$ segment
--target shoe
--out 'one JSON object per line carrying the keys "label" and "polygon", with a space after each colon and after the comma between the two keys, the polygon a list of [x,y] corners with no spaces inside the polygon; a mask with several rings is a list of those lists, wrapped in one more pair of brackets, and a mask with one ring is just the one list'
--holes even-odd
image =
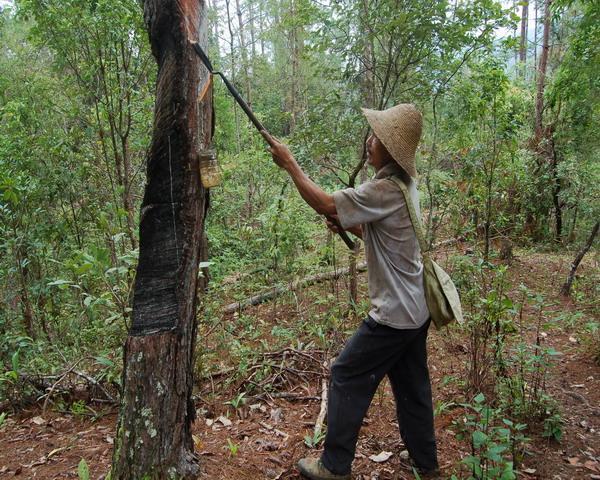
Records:
{"label": "shoe", "polygon": [[343,475],[335,474],[329,471],[323,464],[320,459],[312,458],[304,458],[298,461],[298,468],[303,476],[311,480],[351,480],[351,474]]}
{"label": "shoe", "polygon": [[443,478],[441,473],[439,469],[431,470],[415,469],[418,474],[418,478],[422,480],[442,480]]}

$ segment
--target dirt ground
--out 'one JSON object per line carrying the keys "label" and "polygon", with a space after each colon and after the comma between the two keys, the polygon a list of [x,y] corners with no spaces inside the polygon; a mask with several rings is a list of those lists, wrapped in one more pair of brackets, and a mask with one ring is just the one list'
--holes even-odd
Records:
{"label": "dirt ground", "polygon": [[[558,324],[544,336],[543,342],[561,352],[551,369],[547,389],[559,403],[564,423],[561,443],[544,438],[538,433],[532,434],[523,463],[519,468],[519,479],[600,479],[600,367],[592,360],[581,325],[592,318],[598,319],[598,312],[585,305],[560,298],[557,293],[568,269],[569,257],[530,253],[517,256],[509,269],[513,284],[523,283],[533,290],[546,294],[551,305],[544,314],[549,318],[559,318]],[[200,393],[197,405],[198,417],[193,428],[196,451],[201,459],[203,473],[201,478],[230,480],[259,479],[299,479],[294,463],[303,456],[318,455],[319,449],[308,449],[303,438],[312,432],[320,407],[321,382],[316,380],[307,384],[298,383],[292,393],[300,397],[290,401],[283,398],[250,399],[239,411],[223,404],[224,399],[232,399],[231,393],[217,391],[219,401],[205,399]],[[116,408],[99,405],[91,405],[100,415],[94,422],[87,416],[56,412],[49,408],[45,413],[37,406],[8,417],[0,431],[0,478],[47,479],[78,478],[77,467],[82,457],[89,466],[91,479],[103,479],[110,465],[116,421]],[[389,384],[385,381],[376,395],[361,431],[354,468],[354,479],[413,479],[410,465],[404,454],[395,417],[394,403]],[[459,395],[458,387],[446,379],[463,374],[468,355],[465,341],[456,335],[431,330],[429,355],[435,404],[454,401]],[[460,419],[464,412],[461,408],[442,408],[435,420],[440,462],[445,476],[458,472],[460,460],[469,453],[467,444],[457,438],[452,421]],[[580,266],[582,275],[597,275],[594,258]],[[274,312],[271,306],[256,306],[252,314],[270,318]],[[578,321],[559,323],[565,313],[583,312]],[[378,464],[368,457],[390,451],[391,458]]]}

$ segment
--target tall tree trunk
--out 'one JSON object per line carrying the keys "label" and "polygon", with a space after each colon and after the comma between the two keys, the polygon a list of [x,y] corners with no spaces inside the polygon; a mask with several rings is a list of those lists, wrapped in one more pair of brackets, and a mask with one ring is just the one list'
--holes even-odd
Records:
{"label": "tall tree trunk", "polygon": [[[293,25],[290,32],[291,60],[290,95],[289,107],[290,115],[290,121],[289,132],[291,133],[295,130],[298,110],[299,83],[300,79],[299,58],[300,54],[298,32],[299,28],[297,25]],[[291,0],[291,10],[290,14],[292,19],[296,17],[296,0]]]}
{"label": "tall tree trunk", "polygon": [[484,171],[486,178],[486,193],[485,216],[484,230],[485,238],[483,258],[487,262],[489,259],[491,235],[491,225],[493,201],[493,189],[495,178],[494,176],[499,154],[497,140],[497,117],[496,98],[494,97],[492,110],[493,120],[492,143],[492,160],[488,167],[484,164]]}
{"label": "tall tree trunk", "polygon": [[549,50],[549,41],[551,25],[551,17],[550,10],[551,0],[545,0],[544,7],[543,41],[540,56],[539,66],[537,70],[537,80],[534,131],[535,133],[536,147],[542,137],[543,133],[543,118],[544,98],[545,81]]}
{"label": "tall tree trunk", "polygon": [[123,390],[113,457],[112,479],[195,479],[199,473],[198,458],[194,455],[191,427],[195,412],[191,397],[193,382],[193,359],[199,263],[207,255],[202,240],[208,197],[199,180],[198,150],[207,147],[211,140],[212,110],[210,89],[198,98],[209,80],[208,72],[200,63],[188,41],[195,40],[207,49],[206,3],[202,0],[145,0],[144,14],[154,55],[158,64],[157,93],[152,144],[148,156],[147,181],[140,216],[140,255],[134,291],[132,324],[124,348]]}
{"label": "tall tree trunk", "polygon": [[[551,24],[550,5],[552,0],[544,0],[544,14],[543,41],[539,59],[539,63],[536,69],[536,94],[534,118],[534,135],[530,147],[536,159],[536,168],[535,175],[539,177],[543,175],[548,152],[547,146],[543,140],[546,133],[544,129],[543,121],[545,80],[549,53],[549,41]],[[539,236],[538,219],[539,215],[535,215],[530,209],[526,218],[525,230],[535,237]],[[547,186],[538,181],[538,186],[537,190],[538,198],[543,198],[545,194],[544,190]],[[547,216],[547,211],[544,211],[543,219]]]}
{"label": "tall tree trunk", "polygon": [[563,205],[560,199],[560,196],[562,188],[562,182],[559,176],[558,164],[559,162],[558,155],[556,151],[554,137],[554,128],[552,128],[548,134],[549,150],[551,156],[550,159],[550,167],[552,182],[552,198],[555,211],[555,241],[560,243],[562,235],[563,226],[562,211]]}
{"label": "tall tree trunk", "polygon": [[[512,11],[513,14],[518,15],[518,8],[519,2],[515,0],[513,0],[513,4]],[[518,59],[519,51],[515,49],[514,52],[514,61],[516,67],[518,64]],[[515,39],[515,43],[516,45],[517,31],[517,25],[515,22],[513,30],[513,38]]]}
{"label": "tall tree trunk", "polygon": [[127,141],[125,139],[123,147],[124,151],[123,159],[124,163],[125,181],[123,187],[123,203],[127,216],[128,233],[130,242],[133,249],[137,248],[137,240],[134,233],[135,231],[135,225],[133,195],[131,180],[133,173],[130,156],[128,149]]}
{"label": "tall tree trunk", "polygon": [[264,34],[265,30],[264,19],[265,14],[264,9],[263,2],[258,1],[259,13],[259,30],[260,46],[261,56],[265,57],[265,47]]}
{"label": "tall tree trunk", "polygon": [[537,68],[535,68],[537,65],[538,38],[539,14],[539,0],[534,0],[535,10],[534,34],[534,57],[533,61],[534,65],[534,82],[537,81]]}
{"label": "tall tree trunk", "polygon": [[[29,294],[28,279],[28,267],[27,256],[24,252],[23,245],[18,245],[15,252],[16,269],[18,273],[21,294],[20,297],[20,301],[22,309],[23,325],[28,336],[35,340],[36,336],[34,326],[34,318],[32,304]],[[16,230],[14,230],[15,238],[18,238]]]}
{"label": "tall tree trunk", "polygon": [[523,77],[525,77],[526,70],[525,63],[527,58],[528,30],[528,18],[529,4],[528,0],[524,0],[522,4],[521,25],[521,33],[519,53],[519,60],[521,64],[522,72]]}
{"label": "tall tree trunk", "polygon": [[[369,36],[365,42],[363,54],[364,73],[361,79],[361,93],[363,105],[368,108],[373,108],[376,106],[374,72],[375,66],[373,38]],[[357,264],[360,253],[361,243],[360,239],[355,239],[355,246],[349,255],[349,298],[350,310],[355,313],[358,300],[358,273]],[[353,172],[349,179],[349,187],[354,188],[356,185],[357,176],[359,184],[363,183],[367,181],[368,173],[365,167],[366,159],[366,136],[369,134],[367,130],[364,136],[359,137],[364,140],[357,148],[358,161]],[[363,0],[362,3],[364,18],[368,18],[369,6],[369,0]],[[362,28],[367,32],[367,26],[363,24]]]}
{"label": "tall tree trunk", "polygon": [[570,244],[571,241],[572,243],[575,238],[575,230],[578,218],[579,208],[579,193],[578,191],[574,204],[574,209],[573,216],[569,230],[569,234],[568,235],[567,240]]}
{"label": "tall tree trunk", "polygon": [[[230,39],[230,55],[231,77],[231,82],[235,84],[235,61],[234,42],[234,38],[231,15],[230,8],[230,0],[225,0],[226,7],[227,21],[228,28]],[[237,102],[233,102],[234,115],[236,130],[236,143],[237,153],[239,154],[241,149],[240,128],[240,122],[237,105]]]}
{"label": "tall tree trunk", "polygon": [[212,11],[211,17],[214,15],[213,26],[212,24],[213,29],[210,33],[209,40],[209,44],[214,45],[214,51],[216,55],[216,58],[220,58],[219,30],[219,23],[218,8],[216,4],[216,0],[212,0],[212,4],[209,0],[209,7]]}
{"label": "tall tree trunk", "polygon": [[251,87],[250,70],[248,58],[247,45],[245,37],[244,26],[241,7],[240,0],[236,0],[236,11],[238,19],[239,33],[240,49],[242,61],[242,68],[244,72],[244,80],[246,92],[246,100],[249,105],[252,105]]}
{"label": "tall tree trunk", "polygon": [[256,34],[255,17],[254,19],[255,13],[255,7],[252,0],[247,1],[248,8],[248,12],[250,31],[251,53],[250,63],[255,66],[256,56]]}

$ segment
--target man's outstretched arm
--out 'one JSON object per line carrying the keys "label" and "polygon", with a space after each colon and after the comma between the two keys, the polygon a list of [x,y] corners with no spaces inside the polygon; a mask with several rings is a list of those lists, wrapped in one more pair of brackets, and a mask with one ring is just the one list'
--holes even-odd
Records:
{"label": "man's outstretched arm", "polygon": [[337,213],[333,196],[325,192],[308,177],[303,171],[286,145],[280,142],[265,131],[260,132],[271,147],[269,150],[273,156],[273,159],[278,166],[286,170],[292,179],[298,191],[307,204],[319,214],[332,216]]}

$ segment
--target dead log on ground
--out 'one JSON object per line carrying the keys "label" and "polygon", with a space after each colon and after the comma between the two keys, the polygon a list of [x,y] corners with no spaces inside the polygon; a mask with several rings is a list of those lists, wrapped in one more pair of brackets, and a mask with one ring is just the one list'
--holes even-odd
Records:
{"label": "dead log on ground", "polygon": [[[295,281],[283,286],[274,288],[262,294],[256,295],[228,305],[223,309],[223,313],[227,314],[243,310],[249,307],[263,303],[289,291],[294,291],[300,288],[316,284],[328,280],[336,279],[349,274],[349,267],[323,273],[312,275]],[[363,262],[357,266],[357,270],[361,272],[366,271],[366,263]]]}
{"label": "dead log on ground", "polygon": [[[273,288],[263,293],[252,296],[240,301],[229,304],[223,310],[223,314],[228,314],[241,311],[249,307],[258,305],[277,297],[287,292],[298,290],[300,288],[309,286],[329,280],[337,279],[343,276],[348,276],[351,272],[351,268],[349,267],[313,275],[294,281],[287,285]],[[463,237],[457,237],[436,243],[433,248],[446,247],[465,240]],[[367,270],[366,262],[362,262],[356,266],[357,272],[363,272]]]}

